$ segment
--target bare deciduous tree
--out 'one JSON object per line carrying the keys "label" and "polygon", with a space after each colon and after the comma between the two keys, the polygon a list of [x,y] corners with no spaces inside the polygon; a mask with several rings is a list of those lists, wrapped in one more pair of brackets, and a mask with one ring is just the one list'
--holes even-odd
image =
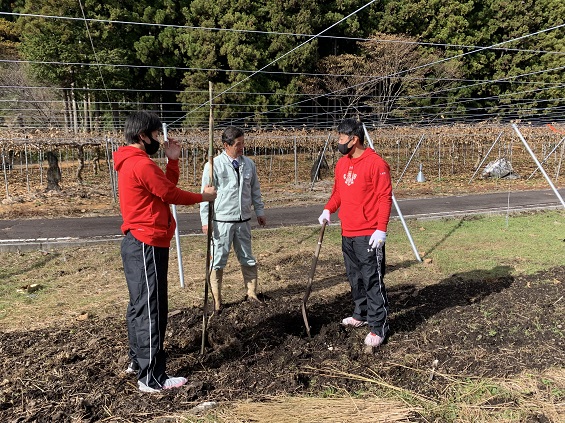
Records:
{"label": "bare deciduous tree", "polygon": [[401,106],[419,104],[430,105],[434,91],[449,85],[459,74],[456,62],[429,64],[438,62],[439,55],[430,49],[425,49],[413,39],[394,35],[376,34],[366,41],[359,42],[360,53],[329,56],[320,61],[319,72],[324,75],[307,79],[302,86],[305,91],[311,94],[324,94],[325,102],[319,101],[319,106],[332,115],[335,121],[341,120],[346,115],[352,113],[375,115],[379,123],[385,123],[392,113],[400,117],[408,113],[401,110]]}
{"label": "bare deciduous tree", "polygon": [[9,110],[5,111],[4,116],[5,121],[9,126],[23,128],[30,126],[43,128],[47,129],[55,127],[59,127],[64,118],[63,113],[64,107],[63,100],[58,92],[53,88],[42,86],[43,84],[36,83],[29,75],[24,64],[12,63],[14,64],[5,64],[0,67],[0,83],[3,87],[1,94],[3,100],[8,100],[10,105]]}

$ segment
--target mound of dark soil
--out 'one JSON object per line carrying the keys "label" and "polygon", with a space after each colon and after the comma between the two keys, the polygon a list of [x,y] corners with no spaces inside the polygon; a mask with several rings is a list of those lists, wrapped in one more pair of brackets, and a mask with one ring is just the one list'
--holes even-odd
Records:
{"label": "mound of dark soil", "polygon": [[[212,317],[209,324],[205,355],[200,355],[202,314],[200,309],[175,310],[171,313],[166,345],[169,356],[168,368],[171,375],[189,375],[190,386],[160,394],[143,394],[138,391],[135,378],[124,373],[127,364],[126,331],[123,316],[104,320],[93,318],[64,327],[27,332],[13,332],[0,334],[0,422],[45,422],[146,421],[182,413],[207,400],[219,401],[248,399],[257,400],[280,394],[318,394],[329,389],[353,391],[376,389],[376,385],[362,380],[358,376],[371,378],[433,398],[441,395],[447,382],[440,374],[500,377],[562,365],[565,360],[565,343],[563,332],[565,265],[533,276],[513,278],[498,269],[496,278],[480,272],[458,274],[431,286],[396,286],[389,288],[392,334],[373,356],[364,353],[363,342],[367,329],[345,329],[338,324],[352,307],[348,295],[324,298],[315,288],[308,303],[308,314],[312,330],[312,339],[306,336],[300,308],[304,285],[297,285],[268,293],[263,305],[245,302],[228,304],[221,315]],[[436,378],[429,378],[433,360],[438,360]]]}

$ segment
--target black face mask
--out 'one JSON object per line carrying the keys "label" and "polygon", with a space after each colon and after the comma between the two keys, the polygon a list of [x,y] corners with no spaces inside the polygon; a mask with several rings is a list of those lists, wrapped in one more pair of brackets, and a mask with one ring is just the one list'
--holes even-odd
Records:
{"label": "black face mask", "polygon": [[155,154],[159,150],[160,144],[157,140],[151,137],[151,135],[148,135],[150,142],[151,143],[146,143],[142,138],[143,145],[144,143],[146,153],[151,156],[151,155]]}
{"label": "black face mask", "polygon": [[341,154],[344,155],[348,154],[353,148],[354,146],[355,145],[348,147],[349,142],[351,142],[351,140],[349,140],[348,143],[342,144],[338,144],[338,149]]}

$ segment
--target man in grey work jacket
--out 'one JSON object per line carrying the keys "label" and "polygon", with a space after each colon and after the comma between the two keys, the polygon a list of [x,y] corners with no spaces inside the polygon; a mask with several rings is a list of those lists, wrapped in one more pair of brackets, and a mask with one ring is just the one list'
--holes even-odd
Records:
{"label": "man in grey work jacket", "polygon": [[[214,203],[213,234],[214,255],[212,265],[213,270],[210,280],[211,288],[214,299],[214,309],[218,314],[221,310],[221,290],[223,275],[223,270],[226,265],[232,244],[241,267],[245,287],[247,291],[247,299],[258,301],[257,292],[257,269],[256,260],[252,253],[251,240],[251,231],[252,205],[255,212],[259,225],[266,226],[266,220],[255,163],[243,154],[244,148],[244,133],[239,127],[227,127],[222,134],[222,142],[225,150],[213,160],[213,183],[209,182],[210,176],[209,162],[205,165],[202,180],[202,189],[211,185],[217,189],[217,197]],[[208,221],[209,203],[200,203],[200,212],[203,232],[208,233]]]}

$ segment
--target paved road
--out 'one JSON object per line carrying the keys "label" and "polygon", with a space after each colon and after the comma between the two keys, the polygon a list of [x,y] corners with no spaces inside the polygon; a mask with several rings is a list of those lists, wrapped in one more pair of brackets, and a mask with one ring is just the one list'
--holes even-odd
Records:
{"label": "paved road", "polygon": [[[120,232],[121,216],[105,216],[107,217],[10,220],[0,220],[0,251],[16,251],[57,248],[57,246],[84,245],[94,242],[120,240],[122,236]],[[399,208],[405,219],[426,219],[481,214],[496,214],[529,210],[552,209],[561,209],[563,206],[552,190],[542,190],[471,195],[397,200]],[[323,207],[322,203],[314,205],[273,208],[267,209],[268,227],[270,228],[317,224],[317,219]],[[195,209],[195,213],[180,213],[178,218],[181,235],[201,233],[199,217]],[[398,219],[398,212],[393,205],[393,219]],[[560,195],[565,198],[565,189],[560,189]],[[337,216],[333,215],[331,221],[337,221]]]}

